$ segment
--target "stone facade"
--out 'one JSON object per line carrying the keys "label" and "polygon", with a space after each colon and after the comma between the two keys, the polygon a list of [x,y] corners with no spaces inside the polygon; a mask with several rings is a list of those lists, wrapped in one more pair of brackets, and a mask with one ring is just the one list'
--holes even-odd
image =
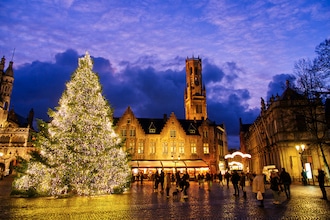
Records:
{"label": "stone facade", "polygon": [[28,152],[33,149],[31,142],[31,137],[34,132],[32,128],[32,123],[34,115],[32,109],[29,114],[29,115],[25,118],[15,113],[14,110],[10,110],[11,93],[12,93],[14,79],[13,62],[10,62],[8,67],[4,72],[5,64],[5,58],[3,57],[0,64],[0,167],[1,175],[7,175],[11,173],[16,162],[18,156],[28,159],[29,157]]}
{"label": "stone facade", "polygon": [[[262,98],[261,103],[261,112],[258,118],[251,124],[244,124],[240,121],[240,131],[241,151],[251,154],[252,159],[247,162],[251,172],[257,172],[263,169],[264,166],[275,165],[276,169],[281,170],[281,168],[285,168],[295,180],[301,181],[303,169],[308,174],[310,182],[314,182],[316,178],[318,168],[325,170],[325,166],[319,146],[317,146],[315,139],[309,130],[307,123],[307,116],[303,114],[302,109],[308,108],[306,99],[287,84],[287,88],[281,96],[272,97],[267,105]],[[319,105],[316,109],[321,121],[325,121],[325,109],[323,105]],[[324,153],[328,162],[330,159],[330,149],[328,145],[323,145]],[[324,140],[329,142],[329,133],[326,131]],[[299,151],[297,148],[299,145]],[[301,147],[304,147],[302,151]]]}
{"label": "stone facade", "polygon": [[200,167],[195,163],[198,161],[204,161],[212,173],[218,173],[220,169],[226,169],[224,157],[228,152],[227,137],[224,124],[217,124],[207,118],[206,101],[206,95],[204,86],[202,84],[201,59],[192,58],[186,60],[186,73],[185,104],[186,119],[178,119],[173,112],[168,118],[167,114],[163,117],[155,119],[151,118],[137,118],[129,106],[124,114],[119,118],[115,119],[116,132],[125,140],[124,148],[130,153],[133,161],[148,162],[143,168],[165,168],[163,167],[155,167],[152,162],[159,161],[163,161],[163,165],[168,161],[172,162],[173,167],[179,166],[179,161],[183,163],[195,162],[194,171]]}

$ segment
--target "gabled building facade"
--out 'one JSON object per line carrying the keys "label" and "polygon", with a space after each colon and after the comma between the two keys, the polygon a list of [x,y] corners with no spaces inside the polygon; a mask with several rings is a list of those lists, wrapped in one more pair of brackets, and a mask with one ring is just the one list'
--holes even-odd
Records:
{"label": "gabled building facade", "polygon": [[185,111],[186,115],[185,119],[178,119],[173,112],[169,117],[165,115],[159,118],[137,118],[129,106],[122,116],[114,120],[116,131],[125,141],[124,148],[131,155],[132,163],[132,168],[141,169],[144,173],[152,172],[156,169],[169,169],[167,170],[180,169],[184,172],[188,172],[192,176],[199,172],[207,170],[213,173],[218,173],[220,169],[226,169],[224,158],[228,151],[226,131],[223,124],[219,125],[207,118],[206,97],[205,88],[202,83],[201,58],[191,58],[186,60],[186,79],[187,81],[185,91]]}
{"label": "gabled building facade", "polygon": [[31,142],[31,138],[34,131],[32,127],[32,123],[34,115],[33,110],[30,111],[27,117],[23,117],[15,113],[13,109],[10,110],[11,95],[13,87],[14,78],[13,63],[11,60],[8,67],[5,71],[5,58],[3,57],[0,64],[0,169],[1,175],[7,175],[11,173],[16,162],[18,156],[28,159],[28,152],[33,149]]}
{"label": "gabled building facade", "polygon": [[[318,167],[324,170],[325,166],[320,150],[315,144],[315,139],[308,130],[307,125],[307,117],[302,113],[301,109],[307,108],[308,103],[305,97],[298,93],[295,89],[291,88],[287,81],[287,88],[281,96],[272,97],[267,104],[261,98],[261,112],[257,119],[251,124],[244,124],[240,120],[240,132],[241,150],[245,153],[249,153],[253,158],[247,162],[251,172],[257,172],[267,166],[274,167],[279,170],[284,167],[295,180],[302,181],[302,174],[307,175],[309,182],[314,182],[316,178]],[[329,162],[330,156],[330,147],[324,147],[325,156]],[[325,110],[324,106],[319,106],[317,111],[325,117]],[[329,135],[327,135],[329,141]]]}

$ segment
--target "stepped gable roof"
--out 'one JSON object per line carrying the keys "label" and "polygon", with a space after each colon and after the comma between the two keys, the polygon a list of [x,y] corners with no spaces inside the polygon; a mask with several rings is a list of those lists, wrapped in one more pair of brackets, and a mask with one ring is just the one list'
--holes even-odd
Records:
{"label": "stepped gable roof", "polygon": [[167,119],[147,118],[137,118],[141,126],[145,133],[146,134],[160,134],[166,123]]}
{"label": "stepped gable roof", "polygon": [[188,136],[189,135],[200,135],[198,129],[202,124],[203,120],[190,120],[180,119],[178,120],[182,127]]}
{"label": "stepped gable roof", "polygon": [[280,97],[280,100],[299,100],[304,99],[304,96],[300,94],[295,90],[289,87],[286,88],[286,89]]}

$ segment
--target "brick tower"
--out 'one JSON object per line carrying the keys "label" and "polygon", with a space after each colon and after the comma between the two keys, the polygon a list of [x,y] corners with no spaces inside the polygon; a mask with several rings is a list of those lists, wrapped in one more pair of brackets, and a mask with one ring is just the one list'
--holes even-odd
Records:
{"label": "brick tower", "polygon": [[206,91],[204,86],[202,82],[202,62],[200,58],[196,58],[192,57],[186,59],[186,78],[185,99],[185,119],[190,120],[203,120],[207,119]]}

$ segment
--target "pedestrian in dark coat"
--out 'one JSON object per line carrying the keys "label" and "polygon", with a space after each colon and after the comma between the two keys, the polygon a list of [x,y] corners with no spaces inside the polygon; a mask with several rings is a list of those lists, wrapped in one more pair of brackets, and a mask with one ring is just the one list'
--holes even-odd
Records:
{"label": "pedestrian in dark coat", "polygon": [[279,196],[280,190],[280,179],[277,173],[276,172],[272,172],[271,174],[270,183],[270,188],[272,191],[274,199],[273,203],[276,204],[280,204]]}
{"label": "pedestrian in dark coat", "polygon": [[221,171],[220,171],[218,175],[219,182],[220,183],[218,184],[223,186],[223,179]]}
{"label": "pedestrian in dark coat", "polygon": [[227,170],[224,176],[226,180],[227,188],[229,188],[229,181],[231,176],[229,172]]}
{"label": "pedestrian in dark coat", "polygon": [[160,174],[159,181],[161,185],[161,191],[165,190],[164,189],[164,180],[165,176],[163,170],[162,170]]}
{"label": "pedestrian in dark coat", "polygon": [[211,189],[212,179],[211,175],[207,172],[206,175],[206,180],[208,188],[208,191],[212,190]]}
{"label": "pedestrian in dark coat", "polygon": [[186,174],[184,174],[182,178],[180,184],[181,190],[181,192],[182,190],[184,195],[183,198],[188,198],[187,192],[187,188],[188,189],[190,185],[189,180],[189,176],[186,172]]}
{"label": "pedestrian in dark coat", "polygon": [[246,174],[245,176],[244,172],[242,172],[240,178],[239,185],[240,185],[243,192],[246,190],[244,190],[246,179]]}
{"label": "pedestrian in dark coat", "polygon": [[285,168],[282,168],[282,171],[280,175],[281,184],[283,184],[285,194],[286,194],[287,199],[290,199],[290,187],[292,180],[291,182],[291,177],[289,173],[287,172],[286,172]]}
{"label": "pedestrian in dark coat", "polygon": [[235,170],[231,178],[232,183],[234,187],[235,192],[234,194],[235,196],[239,196],[239,190],[238,185],[240,178],[240,176],[236,170]]}
{"label": "pedestrian in dark coat", "polygon": [[319,186],[322,192],[322,199],[327,200],[327,196],[324,184],[325,182],[325,174],[323,170],[319,169],[318,170],[318,178]]}
{"label": "pedestrian in dark coat", "polygon": [[154,191],[157,192],[158,190],[159,180],[159,176],[160,178],[158,171],[156,171],[154,178],[154,182],[155,180],[154,185]]}
{"label": "pedestrian in dark coat", "polygon": [[171,174],[168,172],[165,176],[164,180],[164,184],[166,191],[166,195],[168,199],[170,196],[169,194],[171,186]]}

